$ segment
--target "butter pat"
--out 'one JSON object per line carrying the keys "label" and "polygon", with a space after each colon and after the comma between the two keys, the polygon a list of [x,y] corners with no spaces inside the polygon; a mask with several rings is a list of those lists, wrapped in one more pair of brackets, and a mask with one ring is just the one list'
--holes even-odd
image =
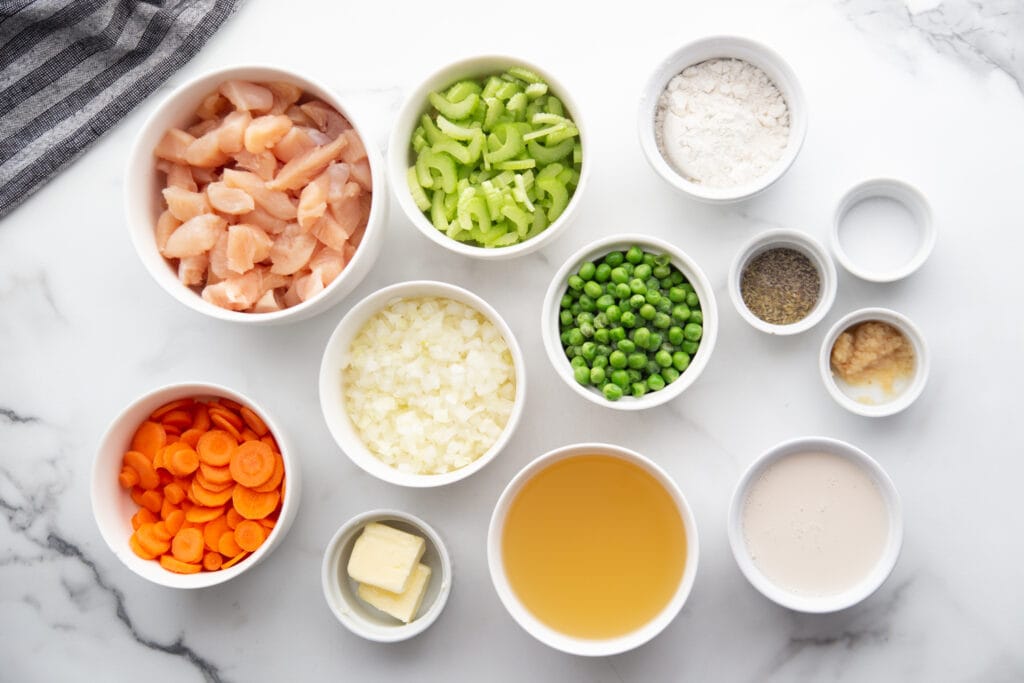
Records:
{"label": "butter pat", "polygon": [[422,603],[432,570],[427,565],[417,564],[411,576],[408,588],[403,592],[399,594],[362,583],[358,585],[358,595],[361,599],[405,623],[411,622],[416,616]]}
{"label": "butter pat", "polygon": [[409,587],[411,578],[425,550],[425,539],[376,522],[367,524],[354,545],[347,568],[350,577],[360,583],[397,594],[404,594]]}

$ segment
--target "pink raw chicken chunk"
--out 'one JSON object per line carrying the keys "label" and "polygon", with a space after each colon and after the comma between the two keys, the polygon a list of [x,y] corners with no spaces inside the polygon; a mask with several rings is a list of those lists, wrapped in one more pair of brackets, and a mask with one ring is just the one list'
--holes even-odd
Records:
{"label": "pink raw chicken chunk", "polygon": [[297,220],[304,231],[312,230],[318,219],[323,216],[327,208],[328,193],[331,182],[328,169],[305,187],[301,193],[297,213]]}
{"label": "pink raw chicken chunk", "polygon": [[360,138],[353,129],[349,129],[344,132],[343,136],[349,142],[342,152],[342,160],[347,163],[352,164],[368,157],[364,146]]}
{"label": "pink raw chicken chunk", "polygon": [[270,252],[270,258],[272,263],[271,270],[274,274],[291,275],[304,268],[309,261],[318,242],[312,234],[305,233],[297,223],[291,223],[275,240]]}
{"label": "pink raw chicken chunk", "polygon": [[304,104],[300,108],[315,124],[319,130],[327,135],[330,139],[334,139],[352,127],[334,108],[319,100],[315,100]]}
{"label": "pink raw chicken chunk", "polygon": [[287,278],[270,273],[266,268],[255,268],[242,275],[236,275],[215,284],[207,285],[202,292],[203,299],[215,305],[232,310],[245,310],[251,307],[269,291],[288,285]]}
{"label": "pink raw chicken chunk", "polygon": [[185,159],[189,165],[204,168],[212,168],[224,165],[230,157],[220,148],[219,131],[214,129],[191,143],[185,151]]}
{"label": "pink raw chicken chunk", "polygon": [[155,238],[158,249],[162,255],[167,256],[165,250],[167,242],[173,232],[182,224],[169,210],[165,210],[158,219],[155,230]]}
{"label": "pink raw chicken chunk", "polygon": [[253,120],[252,116],[246,111],[235,111],[227,115],[221,124],[216,130],[218,145],[221,151],[229,155],[235,154],[243,149],[246,132]]}
{"label": "pink raw chicken chunk", "polygon": [[242,189],[229,187],[223,182],[212,182],[206,186],[205,190],[210,204],[217,212],[233,215],[247,214],[255,209],[255,203],[252,197]]}
{"label": "pink raw chicken chunk", "polygon": [[166,174],[166,182],[168,187],[177,187],[192,192],[196,192],[198,187],[193,177],[189,166],[172,162],[162,160],[157,163],[157,168]]}
{"label": "pink raw chicken chunk", "polygon": [[218,128],[222,119],[216,118],[214,119],[202,120],[199,122],[188,127],[187,131],[189,134],[198,138]]}
{"label": "pink raw chicken chunk", "polygon": [[178,220],[185,222],[199,215],[210,213],[211,209],[204,193],[190,191],[174,186],[164,188],[162,193],[170,211]]}
{"label": "pink raw chicken chunk", "polygon": [[269,290],[252,306],[251,311],[254,313],[268,313],[278,311],[282,309],[274,290]]}
{"label": "pink raw chicken chunk", "polygon": [[276,218],[257,206],[252,212],[243,215],[238,218],[240,222],[258,226],[270,235],[280,235],[290,223],[285,220]]}
{"label": "pink raw chicken chunk", "polygon": [[264,151],[256,155],[244,149],[233,155],[238,168],[250,171],[265,181],[269,180],[273,178],[277,170],[278,161],[271,151]]}
{"label": "pink raw chicken chunk", "polygon": [[214,92],[207,96],[202,102],[196,111],[197,116],[203,120],[218,119],[230,106],[230,102],[218,92]]}
{"label": "pink raw chicken chunk", "polygon": [[331,215],[345,233],[346,239],[350,236],[365,222],[366,214],[360,198],[363,193],[363,188],[357,183],[349,181],[345,184],[340,193],[330,200]]}
{"label": "pink raw chicken chunk", "polygon": [[267,187],[272,190],[295,190],[301,188],[326,168],[329,163],[337,159],[349,143],[345,136],[339,136],[337,139],[308,151],[290,161],[280,170],[275,178],[267,183]]}
{"label": "pink raw chicken chunk", "polygon": [[239,110],[261,112],[270,110],[274,103],[272,91],[265,87],[251,82],[238,80],[230,80],[220,85],[219,91]]}
{"label": "pink raw chicken chunk", "polygon": [[310,135],[309,129],[299,126],[293,126],[273,148],[272,152],[275,157],[286,163],[300,155],[316,147],[316,143]]}
{"label": "pink raw chicken chunk", "polygon": [[228,264],[228,231],[223,231],[218,237],[213,247],[209,253],[210,260],[209,265],[210,282],[223,280],[242,273],[232,271]]}
{"label": "pink raw chicken chunk", "polygon": [[345,254],[328,247],[324,247],[315,253],[308,263],[311,270],[311,275],[319,276],[324,287],[328,285],[341,273],[345,266],[347,261]]}
{"label": "pink raw chicken chunk", "polygon": [[204,214],[195,217],[179,226],[170,236],[164,249],[164,255],[173,258],[181,258],[198,255],[211,249],[228,224],[222,217],[212,214]]}
{"label": "pink raw chicken chunk", "polygon": [[208,253],[202,253],[194,256],[186,257],[180,259],[178,269],[179,280],[187,286],[193,286],[203,284],[205,279],[209,261],[209,257]]}
{"label": "pink raw chicken chunk", "polygon": [[261,262],[269,257],[273,241],[263,230],[255,226],[239,224],[228,227],[227,260],[229,269],[239,273],[243,273],[253,268],[255,264]]}
{"label": "pink raw chicken chunk", "polygon": [[154,149],[154,154],[159,158],[181,164],[187,164],[186,156],[186,152],[189,146],[194,142],[196,138],[188,133],[180,129],[172,128],[165,133]]}
{"label": "pink raw chicken chunk", "polygon": [[266,183],[253,173],[228,169],[224,169],[224,181],[228,186],[242,189],[252,196],[256,203],[262,208],[275,217],[286,220],[293,220],[296,216],[296,206],[291,198],[284,192],[269,188],[271,183]]}
{"label": "pink raw chicken chunk", "polygon": [[268,115],[255,118],[245,131],[244,141],[245,149],[254,154],[263,152],[277,144],[288,132],[293,125],[290,119],[283,115]]}
{"label": "pink raw chicken chunk", "polygon": [[300,99],[302,95],[302,89],[294,84],[283,82],[268,82],[263,85],[273,92],[274,98],[274,104],[270,111],[271,114],[282,114],[292,105]]}

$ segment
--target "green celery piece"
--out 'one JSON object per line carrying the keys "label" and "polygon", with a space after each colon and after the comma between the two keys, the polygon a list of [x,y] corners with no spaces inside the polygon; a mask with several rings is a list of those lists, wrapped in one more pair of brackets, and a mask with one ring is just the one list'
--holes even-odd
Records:
{"label": "green celery piece", "polygon": [[551,163],[537,173],[537,179],[553,177],[557,177],[558,175],[565,167],[558,163]]}
{"label": "green celery piece", "polygon": [[506,101],[523,91],[522,87],[518,83],[514,82],[505,81],[495,91],[494,96]]}
{"label": "green celery piece", "polygon": [[[431,148],[434,153],[447,153],[464,166],[475,164],[480,158],[485,138],[484,133],[478,129],[470,129],[475,133],[467,145],[463,145],[446,135],[435,143]],[[471,166],[468,170],[472,170]]]}
{"label": "green celery piece", "polygon": [[515,177],[515,185],[513,191],[513,196],[518,203],[525,205],[530,212],[534,212],[535,208],[528,195],[523,176],[517,173]]}
{"label": "green celery piece", "polygon": [[460,195],[466,190],[471,188],[470,184],[468,178],[461,178],[457,181],[456,188],[456,193]]}
{"label": "green celery piece", "polygon": [[407,172],[407,183],[412,197],[418,208],[422,211],[426,211],[430,208],[431,204],[418,180],[415,166],[410,166]]}
{"label": "green celery piece", "polygon": [[564,116],[553,114],[546,112],[540,112],[531,117],[530,122],[534,124],[555,125],[562,124],[569,125],[573,125],[572,121]]}
{"label": "green celery piece", "polygon": [[495,76],[491,76],[487,80],[480,96],[485,99],[498,97],[497,96],[498,89],[505,83],[501,79]]}
{"label": "green celery piece", "polygon": [[487,108],[483,124],[483,130],[487,132],[491,132],[493,128],[498,122],[501,116],[505,111],[504,102],[496,97],[487,97],[485,101]]}
{"label": "green celery piece", "polygon": [[526,143],[529,156],[536,160],[538,164],[545,165],[553,163],[566,157],[573,151],[574,143],[574,139],[568,139],[552,147],[545,146],[534,140]]}
{"label": "green celery piece", "polygon": [[513,205],[507,205],[501,208],[501,213],[515,225],[516,232],[520,239],[525,238],[533,222],[532,216],[518,207]]}
{"label": "green celery piece", "polygon": [[529,231],[524,239],[529,239],[543,232],[550,224],[547,215],[544,211],[536,211],[533,215],[533,223]]}
{"label": "green celery piece", "polygon": [[443,115],[437,115],[437,122],[438,127],[442,133],[456,140],[470,140],[479,132],[478,128],[460,125],[451,121]]}
{"label": "green celery piece", "polygon": [[438,140],[441,133],[434,122],[429,115],[425,114],[421,116],[421,122],[427,142],[431,144],[435,143]]}
{"label": "green celery piece", "polygon": [[571,168],[567,168],[563,170],[556,176],[559,181],[568,186],[577,187],[579,180],[579,172]]}
{"label": "green celery piece", "polygon": [[513,124],[500,124],[488,138],[488,145],[489,149],[485,154],[485,158],[493,165],[513,158],[524,150],[524,143],[519,129]]}
{"label": "green celery piece", "polygon": [[429,148],[424,148],[419,154],[415,166],[418,180],[420,185],[425,188],[435,188],[435,181],[431,171],[436,171],[439,176],[441,190],[454,193],[457,180],[457,173],[454,160],[446,155],[433,153]]}
{"label": "green celery piece", "polygon": [[412,140],[413,151],[418,152],[428,145],[423,127],[419,125],[414,132]]}
{"label": "green celery piece", "polygon": [[482,90],[481,86],[476,82],[469,80],[464,80],[458,82],[451,87],[444,96],[450,103],[458,103],[463,101],[471,94],[480,94]]}
{"label": "green celery piece", "polygon": [[524,114],[527,121],[531,120],[534,115],[543,111],[543,104],[544,98],[542,97],[530,101]]}
{"label": "green celery piece", "polygon": [[490,180],[486,180],[481,183],[481,190],[484,196],[490,218],[496,221],[500,216],[500,212],[503,205],[503,198],[502,191],[496,187]]}
{"label": "green celery piece", "polygon": [[527,159],[516,159],[495,163],[494,166],[499,170],[505,170],[518,171],[525,170],[537,167],[537,161],[532,158]]}
{"label": "green celery piece", "polygon": [[544,106],[547,112],[555,115],[564,116],[564,106],[560,99],[559,99],[553,95],[549,95]]}
{"label": "green celery piece", "polygon": [[460,185],[464,181],[469,184],[470,181],[470,176],[472,172],[472,168],[473,167],[457,163],[456,167],[457,171],[457,177]]}
{"label": "green celery piece", "polygon": [[531,99],[536,99],[548,93],[548,84],[541,82],[535,82],[529,84],[524,91],[527,97]]}
{"label": "green celery piece", "polygon": [[491,220],[484,199],[480,196],[475,188],[467,187],[460,192],[458,202],[457,216],[460,227],[464,230],[472,230],[475,224],[483,233],[487,233],[491,228]]}
{"label": "green celery piece", "polygon": [[550,133],[545,140],[546,145],[551,146],[576,137],[579,135],[579,129],[573,124],[569,124],[564,129]]}
{"label": "green celery piece", "polygon": [[553,222],[563,212],[567,205],[569,200],[569,195],[566,186],[556,178],[538,178],[536,182],[538,188],[546,193],[551,197],[552,203],[547,212],[547,216],[548,220]]}
{"label": "green celery piece", "polygon": [[511,171],[504,171],[493,177],[493,181],[496,187],[501,188],[507,187],[513,183],[515,174]]}
{"label": "green celery piece", "polygon": [[528,104],[528,100],[524,92],[519,92],[512,96],[507,102],[506,109],[511,112],[525,112],[526,108]]}
{"label": "green celery piece", "polygon": [[456,220],[458,196],[455,192],[445,194],[443,198],[444,212],[448,221]]}
{"label": "green celery piece", "polygon": [[480,100],[479,95],[472,93],[459,102],[455,103],[451,102],[439,93],[433,92],[428,96],[429,103],[442,115],[451,120],[459,120],[464,119],[470,116]]}
{"label": "green celery piece", "polygon": [[568,126],[560,123],[546,128],[536,129],[528,133],[523,136],[524,141],[528,141],[536,139],[558,132],[565,130]]}
{"label": "green celery piece", "polygon": [[528,170],[522,174],[525,187],[528,191],[532,189],[534,185],[535,178],[534,174],[532,170]]}
{"label": "green celery piece", "polygon": [[430,211],[431,221],[435,228],[444,233],[449,233],[450,225],[444,204],[446,197],[445,193],[439,190],[434,190],[431,202]]}
{"label": "green celery piece", "polygon": [[524,81],[529,84],[541,84],[544,82],[539,75],[532,71],[523,67],[517,66],[513,66],[507,70],[507,74]]}
{"label": "green celery piece", "polygon": [[580,141],[575,141],[573,149],[573,162],[576,166],[582,164],[582,149]]}
{"label": "green celery piece", "polygon": [[501,236],[492,242],[491,242],[490,246],[497,248],[508,246],[518,243],[521,239],[517,232],[507,232]]}

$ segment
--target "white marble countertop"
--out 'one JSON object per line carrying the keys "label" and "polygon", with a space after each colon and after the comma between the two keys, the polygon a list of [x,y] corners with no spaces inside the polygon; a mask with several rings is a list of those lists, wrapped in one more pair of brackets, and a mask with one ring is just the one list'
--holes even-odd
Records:
{"label": "white marble countertop", "polygon": [[[249,0],[200,55],[81,159],[0,224],[0,679],[11,681],[502,680],[624,681],[688,680],[1005,681],[1024,679],[1024,517],[1018,504],[1024,457],[1016,432],[1024,330],[1020,265],[1024,242],[1024,11],[1018,1],[894,0],[633,3],[609,12],[572,3],[438,4],[287,2]],[[576,224],[543,252],[505,263],[478,263],[447,253],[420,236],[394,205],[379,266],[344,303],[308,322],[268,330],[215,323],[179,305],[151,280],[133,251],[123,219],[122,175],[132,137],[166,88],[207,69],[239,61],[289,65],[326,81],[365,118],[381,147],[402,97],[429,71],[456,58],[482,52],[513,52],[549,67],[573,90],[590,125],[592,176]],[[618,443],[650,455],[672,474],[696,511],[702,548],[697,584],[681,615],[656,639],[636,651],[603,660],[565,656],[534,641],[507,616],[490,585],[485,558],[486,521],[503,486],[527,461],[553,447],[585,439]],[[124,568],[102,542],[90,513],[88,480],[94,449],[107,422],[132,398],[161,384],[193,379],[219,382],[250,394],[278,417],[299,449],[306,482],[299,517],[284,542],[263,564],[226,586],[180,593],[149,584]],[[315,376],[328,333],[355,301],[383,285],[409,278],[442,278],[479,292],[507,318],[524,348],[531,391],[520,428],[503,454],[478,475],[441,490],[406,490],[374,480],[351,464],[332,441],[319,412]],[[683,398],[642,414],[622,414],[587,404],[555,378],[539,339],[539,305],[550,278],[564,257],[589,240],[623,231],[647,232],[677,243],[703,266],[716,288],[722,321],[717,347],[706,372]],[[888,583],[860,606],[829,616],[801,616],[771,604],[744,581],[729,551],[724,525],[729,495],[743,467],[778,441],[810,433],[843,438],[867,450],[887,469],[903,496],[906,524],[904,551]],[[790,172],[764,195],[741,205],[714,208],[680,197],[642,159],[634,124],[640,89],[656,62],[684,42],[715,33],[743,34],[772,45],[792,64],[807,93],[810,121],[806,143]],[[875,174],[907,178],[931,198],[939,230],[938,246],[923,270],[896,285],[867,285],[840,271],[839,297],[825,322],[798,338],[772,339],[753,330],[733,311],[724,286],[729,263],[739,245],[768,226],[796,227],[824,240],[837,199],[853,183]],[[338,624],[323,601],[318,578],[322,551],[335,529],[355,513],[388,505],[425,517],[447,538],[456,568],[450,603],[438,622],[415,640],[390,646],[364,642]],[[908,314],[925,332],[934,355],[931,382],[918,402],[902,415],[874,421],[848,414],[829,399],[816,372],[817,351],[827,327],[850,309],[880,304]]]}

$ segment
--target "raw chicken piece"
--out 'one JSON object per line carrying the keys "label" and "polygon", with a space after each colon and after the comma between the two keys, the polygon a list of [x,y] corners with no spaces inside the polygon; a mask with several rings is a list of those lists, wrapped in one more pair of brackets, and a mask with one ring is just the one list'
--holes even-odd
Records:
{"label": "raw chicken piece", "polygon": [[243,224],[236,224],[228,227],[227,258],[228,268],[234,272],[243,273],[253,268],[255,264],[269,257],[274,241],[259,227]]}
{"label": "raw chicken piece", "polygon": [[267,233],[273,235],[278,235],[282,233],[289,224],[289,222],[275,217],[265,211],[257,206],[252,212],[243,215],[238,218],[240,222],[257,226],[262,228]]}
{"label": "raw chicken piece", "polygon": [[278,218],[286,220],[293,220],[296,216],[296,205],[288,195],[277,188],[270,188],[273,181],[265,182],[253,173],[225,168],[223,175],[224,181],[228,186],[242,189],[252,196],[256,203],[270,214]]}
{"label": "raw chicken piece", "polygon": [[192,192],[176,186],[165,187],[162,193],[170,211],[179,221],[186,222],[197,216],[209,213],[211,209],[205,194],[197,192]]}
{"label": "raw chicken piece", "polygon": [[239,110],[262,112],[268,111],[273,105],[273,93],[267,88],[249,81],[231,80],[221,84],[218,91],[223,95]]}
{"label": "raw chicken piece", "polygon": [[260,275],[255,269],[243,275],[235,275],[215,284],[204,287],[201,297],[208,302],[219,307],[231,310],[239,311],[247,309],[253,305],[261,297],[260,284]]}
{"label": "raw chicken piece", "polygon": [[254,154],[261,153],[277,144],[288,132],[293,126],[292,121],[286,116],[282,115],[268,116],[259,117],[253,120],[246,130],[244,140],[245,149]]}
{"label": "raw chicken piece", "polygon": [[348,140],[348,144],[342,153],[342,160],[350,164],[353,164],[368,157],[361,138],[351,127],[342,134]]}
{"label": "raw chicken piece", "polygon": [[328,197],[328,202],[338,202],[342,197],[344,187],[349,180],[351,171],[349,165],[343,162],[330,164],[326,172],[330,179]]}
{"label": "raw chicken piece", "polygon": [[312,120],[320,131],[326,134],[329,138],[333,139],[352,127],[334,108],[319,100],[314,100],[301,105],[300,109]]}
{"label": "raw chicken piece", "polygon": [[216,281],[220,281],[242,273],[237,273],[231,270],[228,265],[228,231],[223,231],[218,237],[216,242],[209,253],[209,265],[208,284],[212,284]]}
{"label": "raw chicken piece", "polygon": [[210,205],[219,212],[232,215],[240,215],[254,211],[255,203],[251,196],[241,189],[229,187],[222,181],[209,183],[205,189]]}
{"label": "raw chicken piece", "polygon": [[219,144],[219,131],[215,129],[198,138],[187,147],[184,157],[189,165],[205,168],[212,168],[221,166],[227,162],[230,157],[221,150]]}
{"label": "raw chicken piece", "polygon": [[293,122],[294,126],[309,127],[316,127],[316,124],[299,106],[293,105],[286,109],[285,113]]}
{"label": "raw chicken piece", "polygon": [[162,255],[166,256],[165,249],[168,240],[173,232],[182,224],[169,210],[165,210],[160,216],[157,221],[155,229],[155,238],[158,249]]}
{"label": "raw chicken piece", "polygon": [[351,164],[351,173],[352,179],[358,183],[366,192],[372,192],[372,176],[368,160],[369,159],[365,158]]}
{"label": "raw chicken piece", "polygon": [[326,212],[322,217],[318,219],[312,230],[312,234],[322,243],[335,250],[342,251],[347,242],[350,232],[346,230],[336,221],[331,212]]}
{"label": "raw chicken piece", "polygon": [[197,116],[201,119],[206,120],[215,119],[227,112],[230,107],[230,102],[218,92],[214,92],[207,96],[199,106],[196,111]]}
{"label": "raw chicken piece", "polygon": [[183,164],[187,163],[186,158],[186,152],[190,145],[197,139],[185,131],[177,128],[172,128],[165,133],[154,149],[154,154],[159,158],[174,162]]}
{"label": "raw chicken piece", "polygon": [[209,256],[206,252],[200,254],[180,259],[178,267],[178,272],[179,280],[187,286],[199,285],[204,283],[209,261]]}
{"label": "raw chicken piece", "polygon": [[364,229],[361,228],[353,237],[353,240],[345,247],[344,254],[347,262],[351,262],[352,259],[356,251],[358,244],[358,240],[361,240]]}
{"label": "raw chicken piece", "polygon": [[302,190],[297,211],[297,220],[304,231],[310,231],[319,218],[324,215],[327,208],[328,191],[331,183],[328,168]]}
{"label": "raw chicken piece", "polygon": [[283,114],[287,109],[301,98],[302,92],[301,88],[293,84],[285,82],[268,82],[263,84],[266,87],[271,90],[274,96],[274,104],[270,111],[271,114]]}
{"label": "raw chicken piece", "polygon": [[337,159],[348,144],[348,138],[341,136],[335,140],[325,145],[310,150],[288,162],[278,173],[276,177],[267,183],[267,188],[274,190],[295,190],[301,188],[313,178],[321,173],[329,163]]}
{"label": "raw chicken piece", "polygon": [[265,181],[272,179],[277,171],[278,161],[271,151],[265,151],[255,154],[244,149],[233,155],[238,168],[250,171]]}
{"label": "raw chicken piece", "polygon": [[309,129],[299,126],[293,126],[271,150],[275,157],[286,163],[298,156],[316,147],[316,143],[309,134]]}
{"label": "raw chicken piece", "polygon": [[316,237],[303,231],[297,223],[290,223],[282,233],[275,238],[274,243],[270,251],[271,269],[272,273],[283,275],[291,275],[302,269],[309,261],[317,244]]}
{"label": "raw chicken piece", "polygon": [[[354,233],[359,226],[365,222],[366,216],[360,197],[363,193],[362,187],[357,183],[349,181],[345,184],[339,196],[329,202],[331,216],[344,233],[346,239]],[[330,245],[340,250],[340,246]]]}
{"label": "raw chicken piece", "polygon": [[322,280],[318,273],[312,272],[295,279],[293,284],[295,293],[300,301],[304,302],[309,300],[321,293],[325,289]]}
{"label": "raw chicken piece", "polygon": [[219,180],[218,168],[203,168],[194,166],[190,169],[194,179],[198,184],[202,185]]}
{"label": "raw chicken piece", "polygon": [[164,160],[160,160],[157,165],[157,169],[166,173],[166,183],[168,187],[177,187],[192,192],[196,192],[198,188],[193,178],[190,168],[188,166],[171,162]]}
{"label": "raw chicken piece", "polygon": [[309,261],[309,266],[311,273],[320,277],[322,283],[325,287],[331,283],[343,270],[347,261],[345,254],[341,251],[337,251],[328,247],[323,247],[317,251]]}
{"label": "raw chicken piece", "polygon": [[227,225],[226,221],[221,217],[214,214],[204,214],[195,217],[184,223],[171,234],[164,249],[164,255],[173,258],[181,258],[198,255],[211,249]]}
{"label": "raw chicken piece", "polygon": [[221,151],[229,155],[234,154],[243,149],[246,130],[253,120],[248,111],[234,111],[227,115],[217,130],[217,142]]}
{"label": "raw chicken piece", "polygon": [[281,306],[274,291],[275,290],[268,290],[253,306],[251,310],[254,313],[267,313],[282,310]]}
{"label": "raw chicken piece", "polygon": [[190,126],[186,129],[189,134],[196,137],[200,137],[211,131],[216,129],[221,123],[220,119],[206,119]]}

